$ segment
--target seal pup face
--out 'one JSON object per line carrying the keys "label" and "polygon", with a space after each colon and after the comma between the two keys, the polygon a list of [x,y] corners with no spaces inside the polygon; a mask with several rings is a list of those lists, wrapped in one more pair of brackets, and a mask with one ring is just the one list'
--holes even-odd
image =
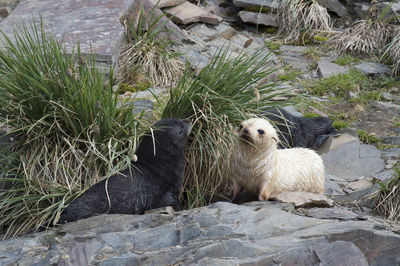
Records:
{"label": "seal pup face", "polygon": [[278,138],[277,133],[273,126],[265,119],[259,118],[251,118],[241,123],[239,128],[240,144],[251,147],[255,149],[264,150],[268,149],[276,145]]}

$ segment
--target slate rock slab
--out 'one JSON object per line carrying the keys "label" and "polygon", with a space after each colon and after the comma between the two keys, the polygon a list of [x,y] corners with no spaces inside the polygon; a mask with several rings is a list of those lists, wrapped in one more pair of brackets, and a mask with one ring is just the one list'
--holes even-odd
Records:
{"label": "slate rock slab", "polygon": [[186,1],[186,2],[172,8],[166,9],[165,11],[170,17],[171,15],[172,20],[180,24],[187,24],[195,22],[202,22],[214,25],[217,25],[222,22],[222,18],[203,8]]}
{"label": "slate rock slab", "polygon": [[354,181],[361,177],[372,177],[386,168],[383,159],[379,155],[380,152],[369,145],[365,146],[357,140],[344,144],[322,155],[324,162],[326,173],[344,178],[349,181]]}
{"label": "slate rock slab", "polygon": [[78,1],[67,0],[65,1],[41,0],[20,1],[20,2],[13,12],[1,23],[1,29],[5,31],[9,36],[13,37],[13,25],[21,25],[21,22],[30,23],[33,17],[38,22],[42,17],[46,27],[51,26],[54,31],[56,36],[65,46],[67,52],[71,52],[76,45],[77,38],[79,37],[81,52],[84,54],[95,53],[98,61],[115,61],[119,54],[119,50],[124,36],[124,27],[120,22],[120,18],[123,14],[134,2],[134,0],[122,0],[98,1],[94,0]]}
{"label": "slate rock slab", "polygon": [[353,67],[355,68],[363,73],[367,75],[373,76],[374,75],[380,75],[384,74],[389,75],[391,74],[391,68],[388,66],[380,63],[372,62],[364,62],[360,64],[359,64]]}
{"label": "slate rock slab", "polygon": [[237,7],[249,8],[252,7],[265,7],[270,8],[272,9],[277,7],[276,1],[274,0],[233,0],[233,4]]}
{"label": "slate rock slab", "polygon": [[305,213],[307,216],[316,218],[321,219],[330,219],[347,220],[351,220],[358,219],[356,218],[360,216],[359,215],[347,209],[334,207],[336,208],[315,208],[307,209]]}
{"label": "slate rock slab", "polygon": [[346,73],[349,72],[349,68],[346,66],[341,66],[334,63],[328,62],[329,61],[320,60],[318,63],[317,71],[320,75],[322,78],[326,78],[340,74]]}
{"label": "slate rock slab", "polygon": [[343,17],[347,16],[348,15],[348,11],[346,7],[338,0],[317,0],[318,3],[322,6],[326,8],[327,8],[327,10],[335,12],[338,16]]}
{"label": "slate rock slab", "polygon": [[253,202],[243,205],[220,202],[205,207],[169,214],[152,213],[141,215],[103,215],[63,225],[48,231],[0,241],[0,265],[113,265],[236,265],[240,264],[261,265],[315,265],[322,261],[329,265],[366,265],[365,262],[374,265],[397,265],[400,259],[400,236],[393,233],[377,230],[372,221],[343,221],[336,219],[319,219],[292,214],[282,209],[282,204],[271,202]]}
{"label": "slate rock slab", "polygon": [[285,203],[289,203],[293,204],[295,208],[306,207],[329,207],[333,206],[333,201],[325,196],[324,195],[316,194],[308,192],[283,192],[271,197],[276,201]]}
{"label": "slate rock slab", "polygon": [[245,23],[249,23],[250,24],[267,26],[278,27],[278,24],[276,23],[275,16],[271,14],[260,13],[244,11],[240,11],[238,15],[241,20]]}

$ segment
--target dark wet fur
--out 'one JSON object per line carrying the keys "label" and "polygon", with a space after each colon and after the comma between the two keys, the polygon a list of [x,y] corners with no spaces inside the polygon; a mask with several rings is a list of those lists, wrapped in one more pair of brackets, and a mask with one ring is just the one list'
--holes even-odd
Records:
{"label": "dark wet fur", "polygon": [[[105,213],[114,214],[142,214],[147,210],[167,206],[172,206],[177,210],[181,209],[178,199],[179,192],[181,187],[185,164],[184,153],[185,140],[191,127],[190,121],[186,120],[168,118],[158,121],[155,125],[154,135],[156,155],[154,156],[153,140],[151,135],[143,137],[138,148],[136,154],[139,160],[131,163],[131,171],[128,169],[122,172],[125,175],[119,174],[111,176],[108,181],[104,180],[96,184],[74,200],[71,203],[63,212],[60,219],[60,223],[70,222]],[[111,203],[110,206],[106,192],[106,186]]]}
{"label": "dark wet fur", "polygon": [[279,108],[269,108],[264,110],[263,114],[268,118],[273,121],[279,130],[278,134],[280,139],[279,148],[298,147],[305,147],[310,148],[314,146],[319,147],[326,141],[329,136],[338,135],[335,129],[332,125],[333,120],[329,119],[330,118],[318,117],[314,118],[298,117],[292,115],[283,109]]}

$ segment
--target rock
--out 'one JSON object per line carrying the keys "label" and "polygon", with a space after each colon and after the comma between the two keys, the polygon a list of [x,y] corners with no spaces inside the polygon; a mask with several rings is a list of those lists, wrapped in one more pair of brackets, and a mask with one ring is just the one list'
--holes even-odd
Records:
{"label": "rock", "polygon": [[393,170],[386,170],[382,172],[378,174],[377,174],[373,177],[376,177],[374,178],[381,182],[385,183],[389,181],[391,179],[392,179],[394,172]]}
{"label": "rock", "polygon": [[153,209],[145,211],[145,214],[151,214],[149,213],[156,214],[170,214],[174,213],[174,209],[170,206],[165,206],[167,207],[156,208],[158,209]]}
{"label": "rock", "polygon": [[266,7],[272,9],[276,8],[277,6],[277,4],[275,0],[233,0],[233,4],[237,7],[247,8],[256,7]]}
{"label": "rock", "polygon": [[314,208],[306,209],[305,214],[307,216],[320,219],[329,219],[348,220],[352,220],[356,219],[360,216],[359,215],[347,209],[343,208],[333,207],[335,208]]}
{"label": "rock", "polygon": [[357,15],[360,19],[365,19],[369,8],[371,6],[367,3],[363,2],[359,3],[353,3],[353,9]]}
{"label": "rock", "polygon": [[327,195],[343,195],[345,194],[342,188],[341,187],[338,183],[338,179],[342,181],[346,181],[344,179],[340,178],[327,174],[325,178],[325,189],[324,194]]}
{"label": "rock", "polygon": [[396,165],[398,165],[396,164],[400,161],[396,160],[389,159],[386,161],[386,165],[385,167],[386,169],[390,169]]}
{"label": "rock", "polygon": [[71,223],[51,229],[47,231],[1,241],[0,246],[0,265],[103,265],[244,265],[361,265],[366,261],[371,265],[396,265],[400,258],[400,236],[388,231],[378,230],[376,224],[383,228],[384,224],[367,220],[363,221],[349,221],[352,214],[348,212],[322,210],[312,213],[326,218],[320,219],[295,215],[283,210],[283,205],[275,202],[253,202],[243,205],[237,205],[225,202],[219,202],[208,206],[170,214],[118,215],[103,215]]}
{"label": "rock", "polygon": [[304,71],[308,71],[310,67],[311,62],[309,60],[305,59],[301,56],[283,55],[281,55],[282,62],[287,65],[293,68],[294,69]]}
{"label": "rock", "polygon": [[400,148],[391,148],[389,149],[383,150],[382,153],[382,158],[387,159],[400,159]]}
{"label": "rock", "polygon": [[337,136],[331,136],[325,141],[323,145],[316,149],[317,153],[321,155],[337,148],[350,142],[356,141],[359,139],[358,138],[347,133],[343,133]]}
{"label": "rock", "polygon": [[179,5],[185,2],[187,0],[151,0],[151,2],[159,8],[171,7]]}
{"label": "rock", "polygon": [[202,8],[191,3],[187,1],[175,7],[164,10],[170,17],[171,15],[172,20],[180,24],[187,24],[195,22],[202,22],[210,24],[217,25],[222,22],[222,18]]}
{"label": "rock", "polygon": [[242,22],[257,25],[262,25],[267,26],[278,27],[278,25],[275,20],[275,16],[271,14],[259,13],[244,11],[240,11],[238,15]]}
{"label": "rock", "polygon": [[152,111],[154,107],[154,103],[150,100],[146,99],[147,100],[137,100],[133,101],[133,105],[135,108],[133,109],[133,113],[148,113]]}
{"label": "rock", "polygon": [[200,49],[197,49],[191,45],[187,45],[189,46],[184,46],[180,47],[177,51],[183,54],[184,59],[186,59],[194,69],[201,69],[208,65],[211,59],[211,57],[202,53],[199,52]]}
{"label": "rock", "polygon": [[389,66],[382,64],[374,62],[364,62],[353,67],[365,74],[370,76],[386,74],[384,75],[391,75],[392,70],[391,69]]}
{"label": "rock", "polygon": [[346,7],[342,5],[340,1],[338,0],[317,0],[318,3],[322,6],[326,8],[327,10],[332,11],[341,17],[345,17],[348,15],[348,11]]}
{"label": "rock", "polygon": [[376,196],[380,193],[381,188],[379,184],[374,184],[374,185],[368,188],[349,193],[345,195],[338,195],[333,197],[335,202],[339,202],[348,204],[354,206],[358,206],[367,207],[371,209],[374,208],[375,200]]}
{"label": "rock", "polygon": [[368,262],[364,255],[361,251],[355,244],[344,241],[337,241],[315,248],[315,253],[319,259],[321,265],[337,265],[338,256],[344,261],[345,261],[347,265],[360,266],[369,266]]}
{"label": "rock", "polygon": [[314,206],[323,207],[329,207],[333,206],[333,201],[329,199],[325,196],[323,195],[306,192],[283,192],[271,197],[275,200],[279,202],[295,204],[294,205],[295,208],[304,207],[316,207]]}
{"label": "rock", "polygon": [[346,187],[354,191],[358,190],[362,190],[371,187],[373,184],[373,178],[369,177],[371,178],[362,178],[356,181],[349,183]]}
{"label": "rock", "polygon": [[379,151],[374,150],[372,147],[366,147],[357,140],[340,146],[322,155],[324,161],[326,173],[344,178],[349,181],[354,181],[360,177],[372,177],[383,170],[385,166],[384,161],[377,155]]}
{"label": "rock", "polygon": [[341,66],[327,61],[320,60],[319,62],[318,60],[318,65],[317,70],[322,78],[326,78],[340,74],[346,73],[349,72],[349,67],[345,66]]}
{"label": "rock", "polygon": [[395,136],[397,137],[384,137],[383,140],[384,143],[395,145],[400,145],[400,136]]}
{"label": "rock", "polygon": [[0,7],[0,15],[3,19],[7,17],[12,13],[12,9],[9,7]]}
{"label": "rock", "polygon": [[400,97],[387,92],[383,92],[382,94],[382,98],[388,101],[393,101],[400,102]]}
{"label": "rock", "polygon": [[283,109],[291,115],[297,117],[302,117],[302,114],[298,111],[297,110],[293,105],[287,105],[289,106],[285,106],[281,108]]}
{"label": "rock", "polygon": [[307,51],[308,48],[304,46],[300,46],[286,45],[281,45],[279,49],[280,49],[281,53],[286,54],[303,54],[303,52]]}

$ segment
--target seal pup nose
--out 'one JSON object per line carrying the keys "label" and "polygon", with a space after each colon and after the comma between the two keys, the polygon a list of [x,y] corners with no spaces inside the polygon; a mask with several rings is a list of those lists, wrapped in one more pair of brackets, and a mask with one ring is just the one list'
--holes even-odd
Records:
{"label": "seal pup nose", "polygon": [[246,136],[249,132],[247,128],[244,128],[243,130],[243,134],[246,134]]}

